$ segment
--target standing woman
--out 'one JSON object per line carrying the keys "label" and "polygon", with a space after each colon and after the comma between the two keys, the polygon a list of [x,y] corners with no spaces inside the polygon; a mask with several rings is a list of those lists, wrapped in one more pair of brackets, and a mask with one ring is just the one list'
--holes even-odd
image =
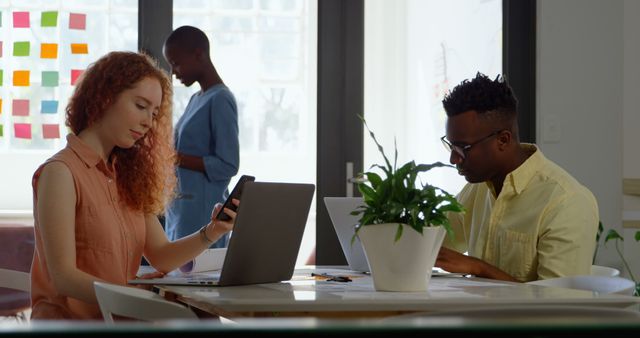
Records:
{"label": "standing woman", "polygon": [[[78,83],[66,109],[66,123],[73,133],[67,136],[67,146],[40,166],[33,175],[34,210],[36,246],[31,274],[32,319],[101,319],[93,285],[94,280],[123,285],[135,277],[143,255],[161,274],[171,271],[199,254],[212,243],[232,229],[235,216],[232,210],[224,209],[233,220],[226,222],[212,219],[197,232],[174,242],[168,241],[157,218],[171,198],[175,184],[174,164],[175,152],[172,146],[171,97],[171,82],[149,57],[134,52],[112,52],[101,58],[87,69]],[[221,211],[218,204],[212,212],[212,216]]]}

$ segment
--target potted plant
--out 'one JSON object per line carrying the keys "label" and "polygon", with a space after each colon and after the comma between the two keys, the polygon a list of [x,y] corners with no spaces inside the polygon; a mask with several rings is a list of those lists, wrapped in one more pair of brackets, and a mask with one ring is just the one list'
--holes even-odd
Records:
{"label": "potted plant", "polygon": [[[621,250],[620,251],[619,242],[624,241],[624,237],[618,233],[615,229],[609,229],[604,240],[605,245],[611,240],[615,240],[615,247],[616,251],[621,259],[624,267],[628,274],[635,284],[634,296],[640,296],[640,283],[633,273]],[[596,241],[599,241],[600,235],[603,230],[602,223],[600,222]],[[640,242],[640,231],[636,231],[634,237],[636,242]],[[597,244],[596,246],[596,255],[597,253]]]}
{"label": "potted plant", "polygon": [[442,189],[427,183],[418,182],[419,174],[437,167],[452,167],[439,162],[431,164],[417,164],[413,160],[397,168],[398,153],[396,146],[393,166],[364,119],[360,117],[383,157],[385,164],[371,166],[382,170],[383,176],[370,171],[362,174],[357,186],[363,197],[365,204],[351,214],[362,215],[355,231],[363,246],[374,282],[375,289],[379,291],[426,291],[431,276],[431,272],[446,233],[453,234],[446,212],[463,212],[463,208],[456,198]]}

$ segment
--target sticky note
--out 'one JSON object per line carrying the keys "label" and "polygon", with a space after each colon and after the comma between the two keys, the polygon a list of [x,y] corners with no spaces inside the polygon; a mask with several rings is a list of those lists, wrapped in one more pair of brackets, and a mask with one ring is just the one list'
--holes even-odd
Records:
{"label": "sticky note", "polygon": [[58,101],[54,100],[45,100],[41,101],[41,113],[44,114],[56,114],[58,110]]}
{"label": "sticky note", "polygon": [[83,70],[79,70],[73,69],[71,71],[71,85],[75,85],[78,79],[83,72]]}
{"label": "sticky note", "polygon": [[30,42],[28,41],[17,41],[19,42],[14,42],[13,47],[13,56],[19,57],[20,56],[29,56],[30,54]]}
{"label": "sticky note", "polygon": [[30,27],[30,23],[29,12],[13,12],[13,27],[16,28],[28,28]]}
{"label": "sticky note", "polygon": [[71,47],[71,53],[74,54],[88,54],[88,46],[87,44],[83,44],[77,43],[79,44],[73,44],[72,42]]}
{"label": "sticky note", "polygon": [[3,125],[0,124],[0,137],[3,137]]}
{"label": "sticky note", "polygon": [[14,133],[16,138],[28,139],[32,139],[31,132],[31,124],[27,123],[15,123],[14,126]]}
{"label": "sticky note", "polygon": [[60,138],[59,124],[43,124],[42,127],[43,134],[43,138],[48,139],[55,139]]}
{"label": "sticky note", "polygon": [[15,99],[13,100],[12,101],[12,115],[15,116],[29,116],[29,100],[23,99]]}
{"label": "sticky note", "polygon": [[57,25],[58,12],[56,11],[49,11],[47,12],[42,12],[41,15],[41,26],[44,27],[56,27]]}
{"label": "sticky note", "polygon": [[59,84],[59,76],[57,71],[42,71],[41,82],[43,87],[57,87]]}
{"label": "sticky note", "polygon": [[69,20],[69,29],[73,29],[84,30],[86,29],[86,15],[84,14],[74,13],[70,13]]}
{"label": "sticky note", "polygon": [[0,57],[2,57],[3,51],[3,43],[4,42],[0,41]]}
{"label": "sticky note", "polygon": [[30,71],[26,70],[20,70],[18,71],[14,71],[13,74],[13,85],[16,86],[29,86],[30,82]]}
{"label": "sticky note", "polygon": [[41,46],[41,50],[40,57],[46,59],[56,59],[58,55],[58,44],[54,43],[42,43]]}
{"label": "sticky note", "polygon": [[3,70],[0,69],[0,86],[2,86],[3,82]]}
{"label": "sticky note", "polygon": [[2,102],[3,102],[1,98],[0,100],[0,116],[2,114],[3,106],[2,107]]}

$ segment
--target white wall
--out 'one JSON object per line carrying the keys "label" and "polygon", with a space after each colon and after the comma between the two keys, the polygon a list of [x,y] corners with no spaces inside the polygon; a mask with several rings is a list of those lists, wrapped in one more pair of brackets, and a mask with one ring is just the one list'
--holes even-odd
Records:
{"label": "white wall", "polygon": [[[623,116],[623,178],[640,178],[640,105],[638,101],[640,94],[640,40],[637,36],[640,32],[640,1],[634,0],[624,0],[624,65]],[[626,239],[624,249],[625,255],[629,260],[636,277],[640,277],[640,244],[631,239],[638,229],[625,229],[624,234]],[[623,211],[640,211],[640,197],[634,196],[623,196]]]}
{"label": "white wall", "polygon": [[[622,202],[623,97],[624,85],[623,53],[624,49],[623,36],[624,0],[566,0],[562,1],[538,0],[537,25],[537,140],[546,156],[564,168],[592,191],[598,200],[601,219],[606,227],[614,227],[621,232]],[[600,249],[598,263],[620,268],[621,264],[612,244]]]}

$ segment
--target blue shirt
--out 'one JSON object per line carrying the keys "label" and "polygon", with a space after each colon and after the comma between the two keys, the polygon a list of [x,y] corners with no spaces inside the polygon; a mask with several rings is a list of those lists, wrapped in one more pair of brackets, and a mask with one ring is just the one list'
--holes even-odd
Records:
{"label": "blue shirt", "polygon": [[[205,173],[180,167],[176,168],[177,180],[177,195],[166,211],[165,228],[169,238],[173,240],[192,234],[204,225],[210,222],[211,213],[215,204],[224,201],[228,195],[227,188],[231,178],[238,172],[239,162],[238,118],[236,99],[223,83],[210,88],[203,93],[199,92],[192,96],[185,110],[175,127],[175,147],[177,152],[203,158]],[[214,243],[214,247],[222,247],[226,245],[226,237]]]}

